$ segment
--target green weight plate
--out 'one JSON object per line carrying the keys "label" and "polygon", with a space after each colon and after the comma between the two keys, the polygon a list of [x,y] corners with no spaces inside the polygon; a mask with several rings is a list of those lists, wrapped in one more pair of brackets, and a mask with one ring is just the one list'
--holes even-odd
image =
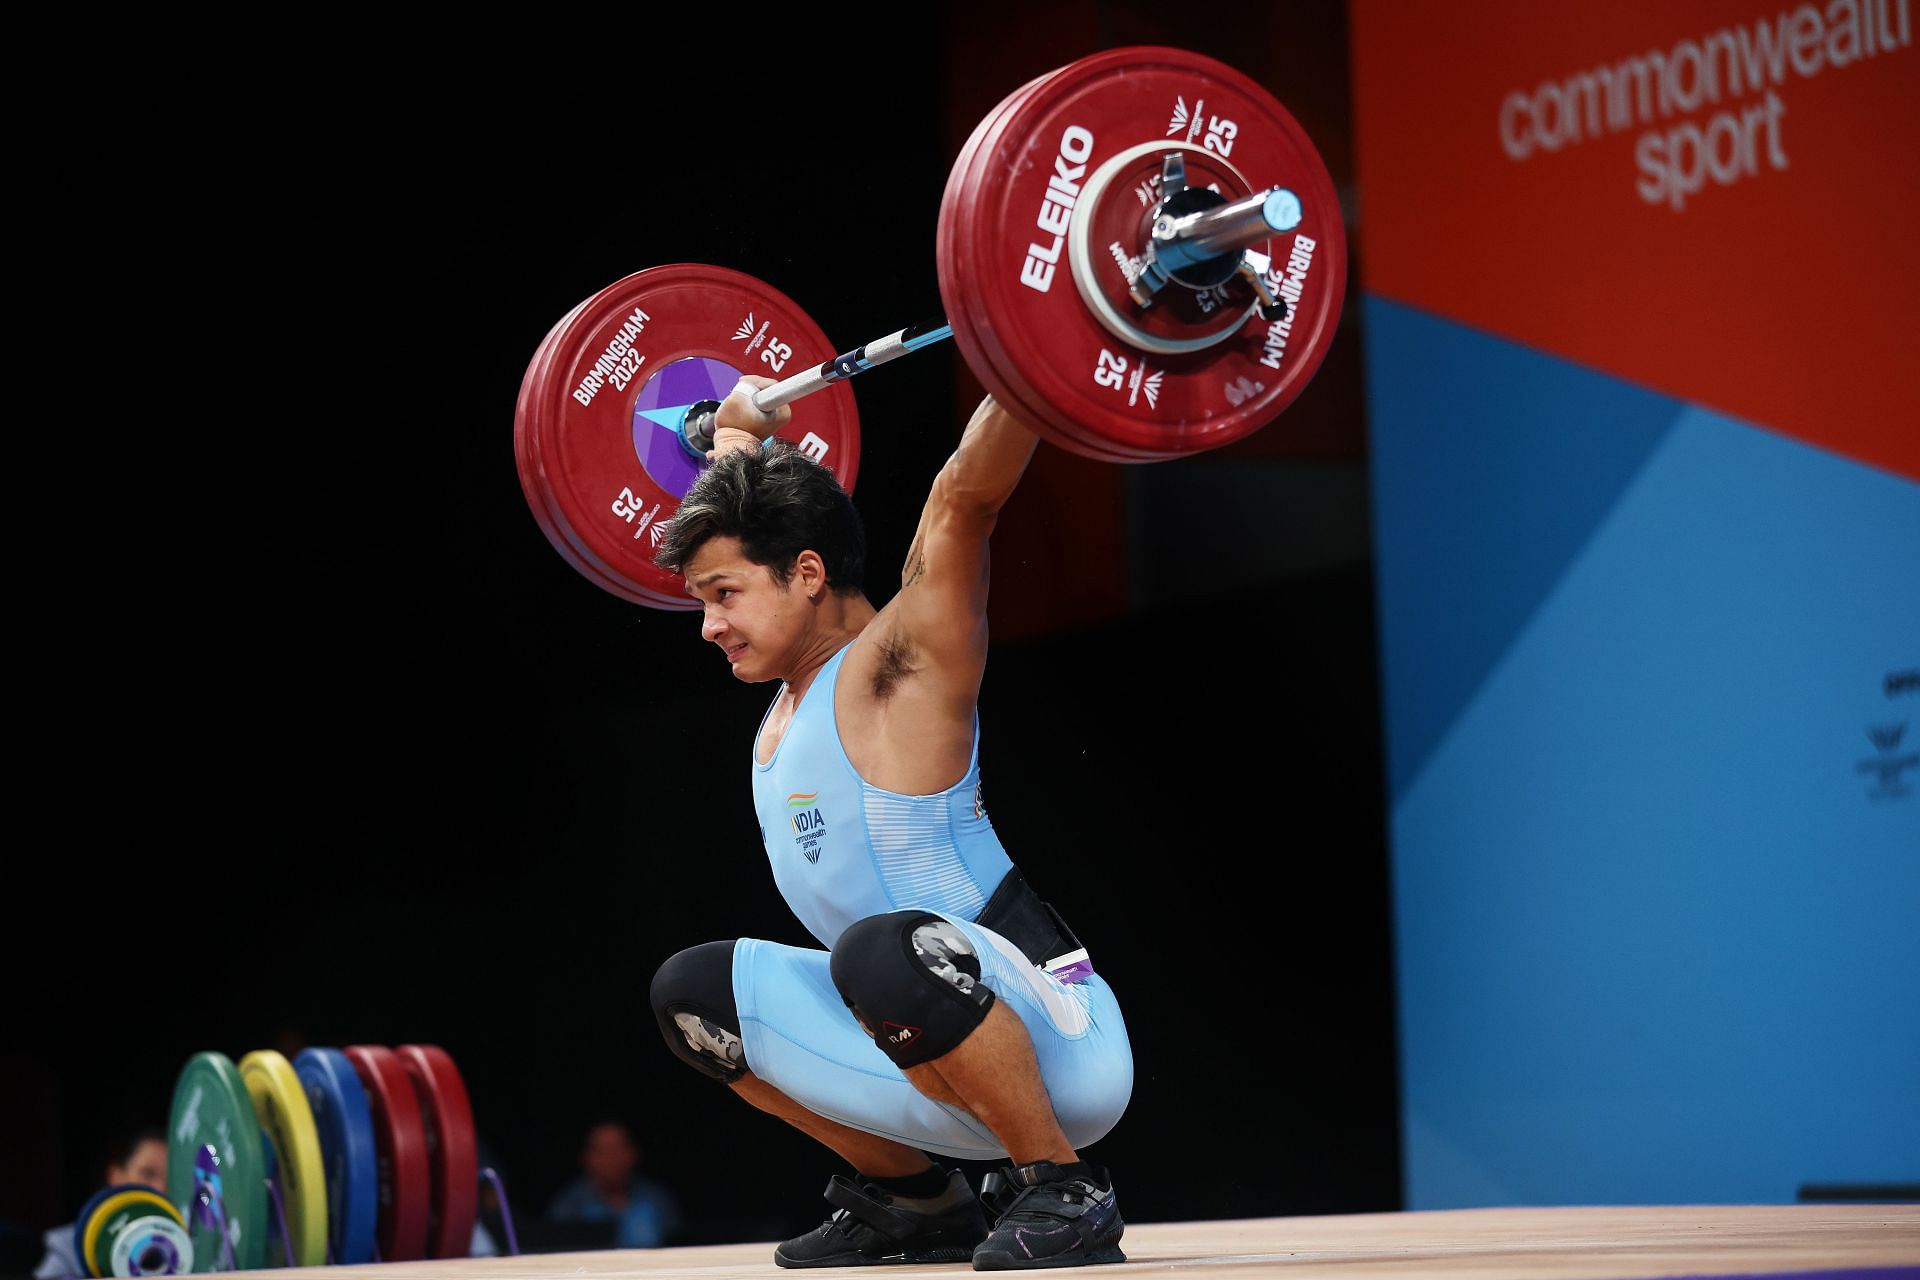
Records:
{"label": "green weight plate", "polygon": [[[235,1267],[255,1270],[265,1263],[270,1209],[264,1179],[266,1169],[258,1120],[250,1095],[235,1065],[223,1053],[203,1052],[188,1060],[176,1082],[168,1129],[168,1198],[182,1209],[192,1241],[195,1271],[226,1270],[220,1235],[221,1223],[232,1247]],[[213,1162],[201,1158],[202,1148],[212,1148]]]}

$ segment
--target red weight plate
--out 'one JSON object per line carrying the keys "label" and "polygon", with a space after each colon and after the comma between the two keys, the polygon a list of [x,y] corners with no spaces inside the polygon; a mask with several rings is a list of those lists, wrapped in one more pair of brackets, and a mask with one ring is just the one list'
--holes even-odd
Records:
{"label": "red weight plate", "polygon": [[[1265,90],[1233,69],[1193,53],[1163,48],[1131,48],[1094,55],[1060,72],[1007,114],[952,236],[958,248],[940,261],[943,298],[977,291],[978,327],[1034,401],[1116,453],[1146,461],[1230,444],[1271,421],[1305,388],[1334,337],[1346,282],[1344,228],[1330,176],[1301,128]],[[1219,329],[1214,314],[1195,316],[1192,299],[1166,296],[1185,287],[1171,283],[1152,304],[1164,314],[1141,323],[1129,299],[1124,317],[1148,336],[1124,343],[1100,319],[1089,299],[1124,295],[1125,269],[1119,260],[1139,251],[1120,234],[1158,198],[1152,187],[1161,154],[1182,150],[1192,186],[1217,182],[1228,197],[1279,185],[1296,192],[1305,210],[1301,225],[1260,245],[1277,269],[1269,278],[1300,292],[1283,321],[1248,320],[1215,345],[1186,354],[1141,349],[1172,335],[1200,336]],[[949,261],[977,261],[968,277],[951,275]]]}
{"label": "red weight plate", "polygon": [[[953,269],[960,253],[976,251],[989,242],[979,235],[979,213],[983,202],[997,197],[1015,166],[1034,163],[1030,150],[1012,130],[1020,117],[1011,111],[1002,115],[993,134],[981,144],[972,177],[950,217],[943,211],[942,228],[952,256],[943,260],[942,293],[956,295],[961,309],[973,314],[973,337],[996,381],[996,393],[1024,407],[1027,420],[1060,446],[1099,459],[1114,461],[1144,461],[1160,459],[1161,453],[1121,447],[1045,399],[1024,376],[1019,363],[1008,358],[1006,341],[996,328],[983,277],[992,269],[977,259],[971,268],[976,277],[962,285]],[[1077,62],[1047,78],[1048,88],[1082,67]],[[1052,247],[1057,272],[1065,266],[1060,245]],[[1062,181],[1085,177],[1085,165],[1078,176],[1069,171]],[[1022,106],[1036,95],[1029,93],[1012,107]]]}
{"label": "red weight plate", "polygon": [[[982,156],[991,152],[1001,124],[1012,110],[1043,83],[1060,72],[1059,68],[1024,84],[997,104],[976,128],[954,163],[942,195],[942,212],[936,235],[936,261],[947,262],[956,274],[972,269],[972,262],[960,260],[956,256],[961,246],[952,233],[964,221],[948,212],[969,204],[979,185]],[[966,292],[952,300],[960,305],[950,306],[948,312],[957,341],[971,364],[992,363],[978,343],[979,309],[974,304],[978,297],[978,290]],[[981,377],[991,388],[994,377]]]}
{"label": "red weight plate", "polygon": [[477,1139],[466,1087],[450,1055],[434,1045],[402,1045],[394,1050],[411,1079],[425,1119],[433,1190],[433,1224],[429,1234],[429,1252],[436,1258],[467,1258],[478,1212],[478,1182]]}
{"label": "red weight plate", "polygon": [[[723,398],[744,372],[779,378],[828,361],[835,353],[818,327],[784,295],[752,277],[717,267],[683,264],[639,272],[594,295],[554,332],[527,374],[516,416],[517,455],[529,501],[540,520],[538,495],[548,500],[543,529],[569,562],[591,567],[590,579],[626,598],[661,607],[688,608],[680,577],[652,564],[660,524],[669,519],[704,461],[683,447],[677,429],[680,409],[699,400]],[[793,421],[780,434],[831,467],[850,492],[857,477],[859,446],[857,415],[850,392],[831,388],[795,403]]]}
{"label": "red weight plate", "polygon": [[425,1130],[417,1095],[405,1067],[392,1050],[379,1046],[351,1046],[342,1050],[365,1088],[375,1131],[379,1176],[377,1241],[383,1262],[422,1260],[427,1257],[428,1230],[432,1206],[432,1179]]}
{"label": "red weight plate", "polygon": [[645,589],[641,585],[606,576],[583,552],[578,537],[557,510],[552,494],[538,463],[533,441],[534,416],[528,411],[531,397],[549,369],[559,338],[587,304],[583,302],[551,329],[528,366],[516,408],[515,446],[516,462],[525,495],[539,527],[562,557],[589,581],[612,594],[635,603],[668,610],[686,610],[694,603],[685,597],[671,597]]}
{"label": "red weight plate", "polygon": [[982,291],[976,287],[949,287],[949,281],[958,281],[981,269],[982,263],[969,254],[973,242],[961,229],[968,226],[977,193],[986,185],[987,158],[998,155],[1002,129],[1011,112],[1048,81],[1070,68],[1063,68],[1031,81],[999,104],[978,127],[951,173],[943,197],[936,249],[944,302],[957,345],[977,376],[1006,408],[1053,442],[1072,451],[1107,460],[1126,460],[1128,455],[1116,452],[1083,428],[1062,419],[1037,398],[1005,356],[981,304]]}
{"label": "red weight plate", "polygon": [[[527,417],[525,431],[515,425],[516,461],[520,462],[520,483],[536,520],[552,547],[588,581],[627,602],[669,610],[683,610],[692,602],[684,597],[669,597],[633,581],[614,579],[590,558],[579,538],[557,506],[540,461],[531,415]],[[528,381],[521,390],[538,385],[553,361],[554,341],[545,342],[528,369]],[[556,325],[551,339],[564,332]]]}
{"label": "red weight plate", "polygon": [[[1146,449],[1098,434],[1103,424],[1077,422],[1072,413],[1064,412],[1054,401],[1034,390],[1021,375],[1020,365],[1006,360],[1005,352],[1016,344],[1002,341],[993,330],[990,311],[988,318],[980,323],[979,339],[989,352],[989,358],[997,365],[1002,380],[1014,387],[1035,411],[1048,415],[1055,433],[1066,438],[1059,442],[1093,456],[1121,460],[1154,460],[1174,455],[1161,449]],[[1130,216],[1138,222],[1138,231],[1125,234],[1144,234],[1146,221],[1142,211],[1157,203],[1158,158],[1165,150],[1181,143],[1146,143],[1132,150],[1151,154],[1150,160],[1138,154],[1130,157],[1134,163],[1144,168],[1137,181],[1122,183],[1115,188],[1117,167],[1114,161],[1108,161],[1093,172],[1104,177],[1103,186],[1126,192],[1128,198],[1107,202],[1109,207],[1125,202],[1133,211]],[[1137,400],[1144,391],[1150,403],[1156,398],[1163,377],[1152,377],[1156,369],[1135,357],[1127,355],[1123,346],[1120,351],[1109,354],[1102,366],[1117,385],[1120,381],[1121,365],[1129,363],[1135,364],[1135,370],[1125,386],[1131,398]],[[1032,158],[1025,150],[1009,141],[1021,126],[1018,119],[1011,119],[1001,131],[1001,140],[1006,143],[995,156],[996,161],[1031,164]],[[1091,185],[1094,180],[1085,173],[1088,166],[1083,165],[1077,175],[1070,168],[1058,171],[1063,182],[1080,181],[1082,209],[1095,207]],[[1165,292],[1156,302],[1163,316],[1185,303],[1191,313],[1196,297],[1176,288]],[[1246,304],[1251,301],[1251,291],[1238,284],[1242,294],[1233,323],[1222,325],[1216,320],[1211,326],[1216,334],[1228,332],[1244,320]],[[1085,70],[1085,64],[1075,64],[1049,82],[1048,92]],[[1243,399],[1262,388],[1243,383],[1232,388],[1228,399]],[[1111,271],[1123,299],[1126,281],[1123,270],[1116,265]],[[1076,216],[1072,229],[1079,233],[1085,249],[1086,229],[1081,218]],[[1028,342],[1020,347],[1027,355],[1032,356],[1032,343]],[[1061,246],[1055,241],[1052,256],[1058,257]],[[1211,180],[1211,175],[1200,173],[1201,182]],[[1153,341],[1151,333],[1140,335],[1146,341]],[[1208,297],[1206,303],[1216,303],[1218,298]],[[1075,238],[1070,231],[1068,238],[1070,244]],[[1204,152],[1204,148],[1196,147],[1192,150]],[[980,184],[984,188],[991,188],[991,184]],[[987,195],[998,194],[989,189]]]}
{"label": "red weight plate", "polygon": [[949,288],[947,283],[982,268],[979,261],[969,256],[973,242],[960,229],[969,225],[973,208],[989,169],[988,160],[1001,154],[999,145],[1007,117],[1045,83],[1070,68],[1062,68],[1033,81],[1005,100],[983,125],[965,170],[955,169],[944,198],[936,246],[943,293],[950,314],[964,317],[965,330],[956,325],[956,341],[981,379],[998,400],[1043,435],[1064,448],[1094,457],[1113,458],[1090,434],[1061,419],[1036,397],[1007,359],[981,302],[982,291],[975,287]]}
{"label": "red weight plate", "polygon": [[950,171],[948,182],[943,195],[943,206],[955,196],[956,185],[963,182],[979,146],[995,124],[1021,99],[1057,71],[1047,73],[1028,82],[1003,99],[978,123],[961,148]]}
{"label": "red weight plate", "polygon": [[521,480],[524,495],[537,524],[552,546],[582,575],[609,592],[636,603],[652,604],[650,597],[635,592],[631,586],[605,577],[573,549],[572,532],[556,521],[550,496],[532,452],[531,418],[527,411],[528,400],[548,363],[557,338],[586,304],[582,303],[552,328],[542,341],[525,374],[516,409],[515,442],[516,467]]}
{"label": "red weight plate", "polygon": [[524,494],[539,526],[557,552],[587,580],[622,599],[650,607],[671,609],[685,606],[629,580],[614,577],[592,559],[558,507],[542,465],[537,432],[539,421],[533,410],[537,394],[544,386],[561,338],[591,302],[591,298],[578,305],[549,331],[529,364],[516,405],[515,432],[516,461]]}
{"label": "red weight plate", "polygon": [[[608,566],[574,527],[564,507],[555,496],[554,486],[541,461],[543,442],[551,438],[540,436],[541,424],[548,420],[537,414],[531,416],[531,428],[526,434],[531,437],[535,473],[547,501],[547,516],[561,540],[558,544],[563,554],[591,580],[604,586],[615,594],[644,604],[671,610],[685,610],[696,606],[681,592],[661,592],[650,583],[612,577]],[[657,456],[660,438],[656,423],[672,422],[677,427],[679,414],[668,412],[654,403],[650,393],[664,387],[675,394],[684,394],[686,380],[684,368],[657,385],[643,386],[634,404],[633,435],[634,450],[651,475],[657,473],[662,459]],[[553,359],[565,351],[564,332],[551,344],[543,347],[547,357],[529,372],[535,386],[551,371]],[[628,510],[629,523],[636,523],[636,534],[643,528],[648,531],[649,545],[657,538],[659,525],[667,516],[652,519],[653,510],[643,512],[636,507]],[[682,468],[693,455],[684,449],[668,448],[666,460],[670,471],[675,463]],[[679,581],[678,576],[662,574],[651,566],[651,546],[645,552],[648,572],[676,585]],[[801,429],[808,423],[801,418],[789,435],[799,436],[803,447],[812,438]],[[828,451],[826,440],[814,440],[817,454],[825,456]],[[709,367],[709,376],[718,381],[719,375],[712,375],[710,362],[697,360],[688,363]],[[689,473],[674,489],[683,489],[690,480]],[[853,464],[845,469],[852,471],[857,464],[857,458],[851,457],[844,460]],[[783,350],[779,364],[785,365],[791,357]],[[713,387],[712,395],[722,394],[729,388]],[[639,364],[640,358],[630,353],[628,358]],[[695,466],[703,465],[703,460],[694,459]],[[770,344],[778,342],[776,337],[768,339]],[[648,454],[649,448],[654,449],[655,457]],[[610,576],[615,585],[607,586]],[[701,271],[698,267],[683,270]],[[648,421],[643,429],[643,417]],[[766,361],[771,367],[775,361]]]}
{"label": "red weight plate", "polygon": [[963,212],[981,185],[982,157],[993,153],[1000,126],[1012,111],[1059,71],[1036,78],[1002,100],[978,125],[957,158],[944,191],[936,244],[937,261],[943,284],[943,298],[957,346],[977,377],[1004,407],[1045,436],[1066,447],[1082,453],[1094,452],[1091,445],[1054,420],[1015,376],[1010,378],[1007,364],[991,333],[983,329],[977,289],[946,289],[943,282],[977,269],[974,260],[960,256],[966,244],[955,233],[967,220]]}
{"label": "red weight plate", "polygon": [[552,486],[541,465],[539,417],[529,411],[552,366],[570,324],[595,300],[591,299],[577,308],[548,334],[528,368],[516,414],[516,459],[521,475],[523,489],[537,521],[555,549],[588,580],[615,595],[632,602],[666,610],[685,610],[697,606],[682,593],[660,592],[649,585],[614,576],[575,531],[554,496]]}

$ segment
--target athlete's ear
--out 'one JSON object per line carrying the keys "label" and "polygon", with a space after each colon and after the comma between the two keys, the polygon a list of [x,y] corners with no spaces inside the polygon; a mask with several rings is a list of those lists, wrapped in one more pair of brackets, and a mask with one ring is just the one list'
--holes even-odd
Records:
{"label": "athlete's ear", "polygon": [[816,599],[826,590],[827,576],[823,560],[814,550],[804,550],[796,556],[794,571],[809,599]]}

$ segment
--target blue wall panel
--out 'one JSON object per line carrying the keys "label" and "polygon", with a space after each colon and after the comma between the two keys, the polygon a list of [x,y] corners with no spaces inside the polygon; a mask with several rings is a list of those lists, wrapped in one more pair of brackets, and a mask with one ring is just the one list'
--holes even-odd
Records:
{"label": "blue wall panel", "polygon": [[1808,1181],[1920,1181],[1920,770],[1875,768],[1914,752],[1920,695],[1889,690],[1887,675],[1920,662],[1920,485],[1395,304],[1368,302],[1377,547],[1393,790],[1392,814],[1409,1208],[1503,1203],[1785,1201]]}

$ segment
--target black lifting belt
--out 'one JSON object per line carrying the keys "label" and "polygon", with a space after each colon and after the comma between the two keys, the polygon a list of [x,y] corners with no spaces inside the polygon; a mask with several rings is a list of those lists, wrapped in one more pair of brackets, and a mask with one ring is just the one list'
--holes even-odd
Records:
{"label": "black lifting belt", "polygon": [[974,922],[1010,940],[1036,967],[1047,968],[1076,956],[1084,961],[1085,950],[1056,910],[1040,899],[1017,868],[1012,868],[1004,877]]}

